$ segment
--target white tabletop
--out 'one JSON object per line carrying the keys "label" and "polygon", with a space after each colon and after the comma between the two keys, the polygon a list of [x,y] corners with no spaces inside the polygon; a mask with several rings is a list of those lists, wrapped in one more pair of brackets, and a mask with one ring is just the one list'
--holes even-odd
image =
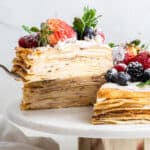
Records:
{"label": "white tabletop", "polygon": [[8,106],[5,114],[8,119],[13,122],[21,126],[32,129],[52,134],[71,135],[73,136],[95,138],[149,138],[150,136],[150,125],[93,125],[90,123],[92,112],[92,107],[69,108],[61,109],[36,110],[32,111],[21,111],[17,102],[13,103],[8,105]]}

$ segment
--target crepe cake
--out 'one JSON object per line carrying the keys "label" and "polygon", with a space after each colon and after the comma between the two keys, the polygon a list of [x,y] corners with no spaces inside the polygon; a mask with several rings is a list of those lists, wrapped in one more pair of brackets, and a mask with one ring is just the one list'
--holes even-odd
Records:
{"label": "crepe cake", "polygon": [[[108,70],[104,78],[108,81],[98,90],[97,95],[97,100],[95,105],[94,106],[94,112],[92,118],[92,123],[95,124],[119,124],[142,123],[150,123],[150,70],[149,57],[150,59],[149,51],[145,49],[142,49],[140,45],[140,41],[137,45],[137,40],[133,41],[135,42],[128,43],[124,46],[120,48],[121,47],[117,48],[122,50],[123,47],[125,55],[122,60],[119,60],[122,63],[118,62],[117,63],[118,59],[116,56],[115,59],[116,63],[112,69]],[[134,51],[136,53],[133,53],[133,49]],[[131,55],[132,53],[132,59],[131,57],[130,53]],[[130,54],[130,58],[128,57]]]}
{"label": "crepe cake", "polygon": [[[13,61],[13,65],[12,72],[13,72],[20,76],[23,82],[23,96],[21,106],[21,110],[37,109],[54,108],[58,108],[78,106],[86,106],[95,103],[96,99],[96,93],[99,87],[105,82],[104,75],[107,70],[112,67],[112,51],[110,47],[103,44],[104,40],[104,33],[96,29],[96,24],[89,26],[89,22],[92,23],[92,20],[98,19],[95,9],[84,8],[84,13],[81,20],[85,22],[82,32],[78,25],[79,25],[81,18],[75,18],[73,24],[73,28],[61,19],[48,19],[46,22],[42,23],[40,29],[36,27],[31,27],[23,26],[24,29],[30,33],[37,32],[33,34],[30,34],[20,38],[18,44],[19,45],[16,49],[16,56]],[[86,20],[85,16],[89,16],[92,12],[95,14],[90,20]]]}

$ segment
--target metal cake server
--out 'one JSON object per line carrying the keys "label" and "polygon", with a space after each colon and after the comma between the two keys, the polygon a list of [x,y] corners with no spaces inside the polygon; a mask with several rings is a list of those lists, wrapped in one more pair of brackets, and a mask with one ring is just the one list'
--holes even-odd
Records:
{"label": "metal cake server", "polygon": [[0,68],[1,68],[10,76],[16,79],[20,79],[22,78],[18,75],[12,72],[5,66],[1,64],[0,63]]}

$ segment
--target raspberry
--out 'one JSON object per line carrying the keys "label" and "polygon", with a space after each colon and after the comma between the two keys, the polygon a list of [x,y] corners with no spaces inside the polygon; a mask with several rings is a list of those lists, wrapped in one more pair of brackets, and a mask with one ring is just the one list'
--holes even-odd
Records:
{"label": "raspberry", "polygon": [[122,72],[120,71],[124,72],[127,66],[125,65],[127,64],[120,63],[114,66],[114,67],[117,71]]}
{"label": "raspberry", "polygon": [[136,61],[142,64],[144,68],[145,69],[150,68],[150,60],[149,53],[146,51],[140,53],[132,60],[135,61]]}
{"label": "raspberry", "polygon": [[38,45],[39,35],[37,34],[33,34],[31,35],[27,35],[20,38],[18,42],[19,46],[25,48],[31,48],[38,47]]}

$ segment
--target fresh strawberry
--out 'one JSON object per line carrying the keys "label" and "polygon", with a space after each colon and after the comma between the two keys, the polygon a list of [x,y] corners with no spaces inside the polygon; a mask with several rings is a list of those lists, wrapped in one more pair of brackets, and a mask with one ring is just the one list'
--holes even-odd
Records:
{"label": "fresh strawberry", "polygon": [[74,30],[73,30],[71,26],[70,26],[66,23],[63,21],[59,19],[48,19],[46,23],[49,29],[52,33],[51,34],[47,36],[49,44],[53,45],[57,44],[58,41],[64,41],[64,40],[72,38],[76,36],[76,34]]}
{"label": "fresh strawberry", "polygon": [[138,61],[139,62],[143,65],[144,69],[150,68],[150,56],[148,52],[146,51],[144,51],[140,53],[131,61]]}
{"label": "fresh strawberry", "polygon": [[124,72],[126,69],[127,65],[122,63],[120,63],[114,66],[114,68],[119,72]]}
{"label": "fresh strawberry", "polygon": [[137,55],[138,51],[137,47],[133,46],[128,46],[126,49],[127,52],[133,54],[135,57]]}
{"label": "fresh strawberry", "polygon": [[132,61],[135,56],[134,54],[126,52],[125,55],[123,62],[126,64],[128,64]]}
{"label": "fresh strawberry", "polygon": [[126,64],[129,64],[134,58],[137,54],[137,49],[135,47],[129,46],[126,48],[125,58],[124,56],[124,61],[122,61]]}

